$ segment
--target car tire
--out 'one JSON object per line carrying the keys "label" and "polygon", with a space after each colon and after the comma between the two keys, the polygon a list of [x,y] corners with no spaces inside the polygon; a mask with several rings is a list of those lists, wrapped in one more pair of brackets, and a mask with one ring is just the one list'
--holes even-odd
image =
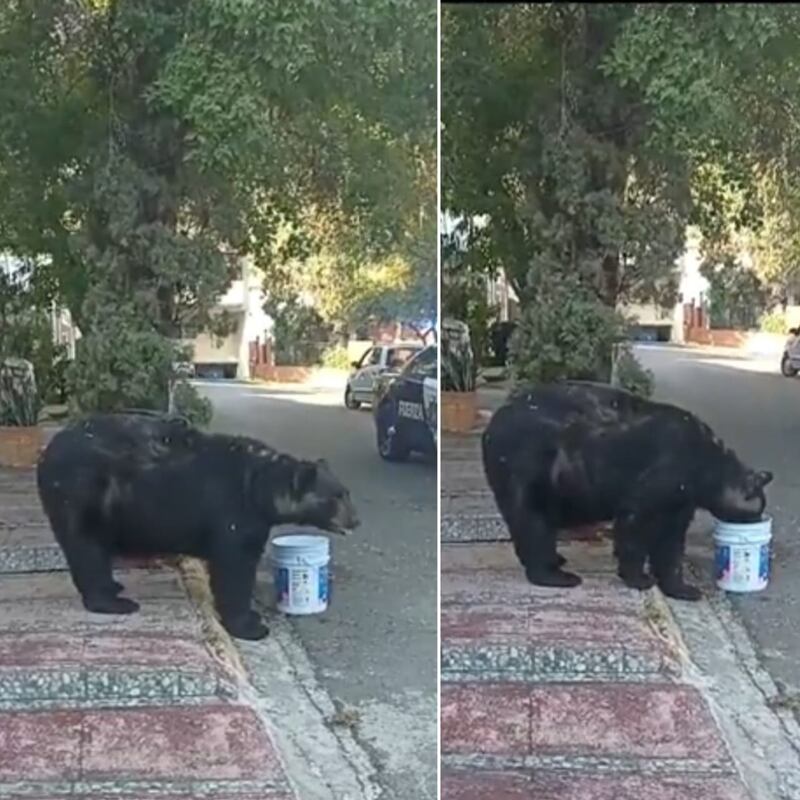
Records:
{"label": "car tire", "polygon": [[376,421],[377,445],[379,454],[384,460],[392,462],[398,462],[405,461],[409,455],[409,450],[402,442],[401,438],[396,434],[393,435],[390,431],[389,419],[387,414],[384,412],[378,415]]}
{"label": "car tire", "polygon": [[359,409],[361,405],[360,401],[356,400],[354,396],[350,387],[348,386],[345,392],[344,401],[346,408],[351,410],[355,410]]}
{"label": "car tire", "polygon": [[798,373],[797,369],[792,366],[788,354],[784,353],[781,363],[781,373],[786,377],[795,377]]}

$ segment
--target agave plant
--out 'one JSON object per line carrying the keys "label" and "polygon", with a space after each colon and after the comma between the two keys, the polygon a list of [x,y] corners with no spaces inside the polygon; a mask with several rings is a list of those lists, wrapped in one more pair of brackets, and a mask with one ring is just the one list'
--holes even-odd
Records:
{"label": "agave plant", "polygon": [[13,358],[0,361],[0,425],[14,427],[31,427],[37,424],[41,407],[41,403],[35,380],[33,365],[28,360]]}
{"label": "agave plant", "polygon": [[476,385],[477,367],[471,345],[468,325],[460,321],[451,319],[444,319],[442,325],[441,354],[442,390],[453,392],[475,392]]}

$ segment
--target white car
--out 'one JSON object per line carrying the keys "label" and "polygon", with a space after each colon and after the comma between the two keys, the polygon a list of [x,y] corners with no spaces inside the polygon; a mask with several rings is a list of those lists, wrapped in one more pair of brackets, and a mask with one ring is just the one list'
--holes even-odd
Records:
{"label": "white car", "polygon": [[399,372],[406,363],[425,346],[420,343],[395,343],[388,345],[375,345],[367,350],[358,361],[352,363],[352,371],[348,378],[344,398],[345,406],[350,409],[358,409],[362,403],[372,403],[377,378],[385,372]]}
{"label": "white car", "polygon": [[789,377],[795,377],[800,371],[800,328],[792,328],[789,332],[790,335],[785,344],[781,362],[781,371],[784,376]]}

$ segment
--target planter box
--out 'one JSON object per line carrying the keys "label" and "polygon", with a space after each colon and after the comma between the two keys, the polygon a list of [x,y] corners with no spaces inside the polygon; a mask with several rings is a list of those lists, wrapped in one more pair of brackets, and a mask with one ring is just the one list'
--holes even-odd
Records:
{"label": "planter box", "polygon": [[44,445],[43,431],[39,426],[25,427],[8,427],[0,426],[0,466],[19,468],[30,468],[35,466]]}
{"label": "planter box", "polygon": [[475,427],[478,417],[477,392],[461,392],[441,391],[442,429],[448,433],[469,433]]}

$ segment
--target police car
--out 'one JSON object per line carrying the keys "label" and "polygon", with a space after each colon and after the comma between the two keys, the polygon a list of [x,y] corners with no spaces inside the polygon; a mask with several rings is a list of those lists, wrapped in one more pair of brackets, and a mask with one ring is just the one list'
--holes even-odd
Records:
{"label": "police car", "polygon": [[438,350],[434,344],[423,349],[407,362],[399,372],[394,374],[388,373],[380,377],[374,392],[373,412],[376,428],[378,453],[387,461],[404,461],[413,451],[430,456],[436,453],[437,440]]}

